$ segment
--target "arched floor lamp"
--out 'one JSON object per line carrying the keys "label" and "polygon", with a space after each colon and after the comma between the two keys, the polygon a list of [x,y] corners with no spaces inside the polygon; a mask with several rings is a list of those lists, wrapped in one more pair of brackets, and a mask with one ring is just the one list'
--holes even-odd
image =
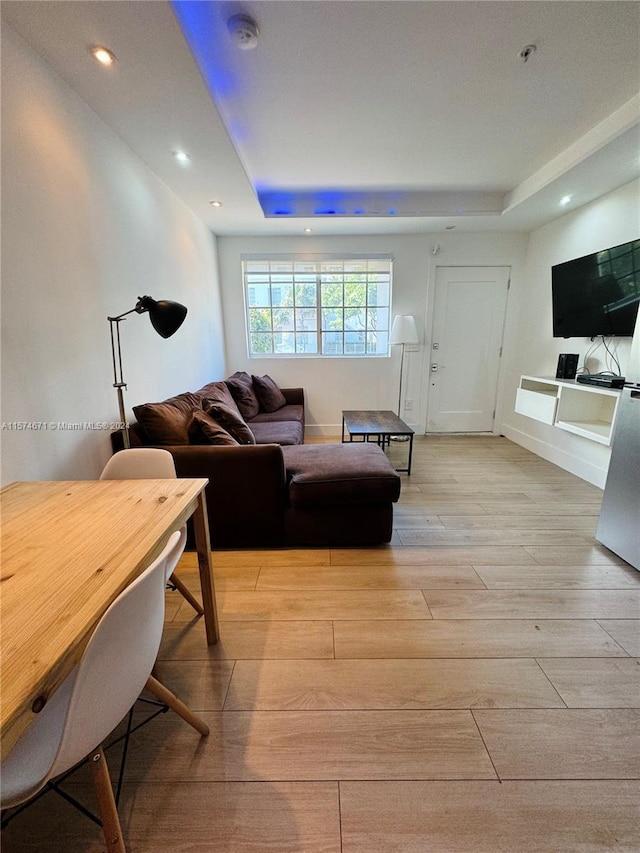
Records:
{"label": "arched floor lamp", "polygon": [[139,314],[148,313],[152,326],[161,337],[168,338],[174,334],[182,324],[187,314],[187,308],[179,303],[166,300],[157,301],[148,296],[139,297],[135,307],[115,317],[107,317],[110,324],[111,342],[114,377],[113,387],[117,390],[118,401],[124,448],[130,448],[129,434],[125,411],[123,391],[127,386],[123,379],[119,323],[128,315],[135,312]]}
{"label": "arched floor lamp", "polygon": [[414,315],[396,315],[394,318],[390,335],[390,344],[400,344],[402,348],[400,371],[398,406],[397,416],[401,418],[402,384],[403,368],[406,344],[418,344],[418,336]]}

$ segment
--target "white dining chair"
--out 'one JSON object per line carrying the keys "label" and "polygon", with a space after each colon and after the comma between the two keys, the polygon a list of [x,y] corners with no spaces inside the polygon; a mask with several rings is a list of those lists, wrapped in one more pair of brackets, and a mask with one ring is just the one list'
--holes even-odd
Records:
{"label": "white dining chair", "polygon": [[0,808],[5,809],[20,805],[34,796],[56,777],[66,772],[87,757],[90,763],[107,850],[125,853],[125,846],[102,743],[125,716],[145,687],[175,711],[205,737],[209,732],[207,725],[151,674],[159,648],[164,620],[164,593],[167,562],[174,557],[181,538],[179,531],[172,535],[160,556],[114,600],[98,622],[79,663],[50,698],[0,766]]}
{"label": "white dining chair", "polygon": [[[145,479],[176,479],[176,472],[173,457],[168,451],[158,448],[131,448],[117,452],[109,459],[100,476],[100,480]],[[174,562],[169,561],[167,581],[178,590],[200,616],[204,613],[203,607],[176,574],[174,570],[184,550],[187,535],[185,526],[182,530],[181,549],[177,548]]]}

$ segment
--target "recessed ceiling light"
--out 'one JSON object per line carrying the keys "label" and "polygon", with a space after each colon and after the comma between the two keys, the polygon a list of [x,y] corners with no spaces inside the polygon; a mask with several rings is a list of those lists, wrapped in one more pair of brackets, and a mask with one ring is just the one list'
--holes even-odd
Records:
{"label": "recessed ceiling light", "polygon": [[569,204],[572,199],[572,195],[566,195],[561,198],[559,203],[561,206],[565,206]]}
{"label": "recessed ceiling light", "polygon": [[222,206],[222,202],[218,200],[210,200],[209,203],[212,206],[218,208]]}
{"label": "recessed ceiling light", "polygon": [[95,60],[104,66],[110,66],[114,64],[116,58],[114,54],[106,48],[101,46],[91,46],[90,51]]}
{"label": "recessed ceiling light", "polygon": [[313,229],[310,227],[306,227],[305,229],[304,227],[304,232],[307,233],[312,233]]}
{"label": "recessed ceiling light", "polygon": [[175,150],[173,153],[174,158],[183,165],[186,165],[191,159],[189,154],[184,151],[180,150]]}

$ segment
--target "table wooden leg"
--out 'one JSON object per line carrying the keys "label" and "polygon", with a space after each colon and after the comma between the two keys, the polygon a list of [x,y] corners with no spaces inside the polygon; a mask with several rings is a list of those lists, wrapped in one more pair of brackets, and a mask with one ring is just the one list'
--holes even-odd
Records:
{"label": "table wooden leg", "polygon": [[206,506],[206,498],[203,490],[198,496],[197,508],[192,516],[199,571],[204,614],[207,643],[211,646],[219,641],[219,629],[215,591],[211,557],[209,529]]}

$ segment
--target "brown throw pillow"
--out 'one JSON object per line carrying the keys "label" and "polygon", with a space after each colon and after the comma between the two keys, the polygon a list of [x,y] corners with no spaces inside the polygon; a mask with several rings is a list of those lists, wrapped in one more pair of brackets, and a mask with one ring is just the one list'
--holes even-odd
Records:
{"label": "brown throw pillow", "polygon": [[275,382],[267,375],[262,377],[252,376],[253,386],[261,408],[268,413],[276,411],[286,405],[286,399]]}
{"label": "brown throw pillow", "polygon": [[256,443],[255,437],[241,416],[235,411],[225,404],[213,401],[203,400],[203,410],[219,423],[238,443],[243,445]]}
{"label": "brown throw pillow", "polygon": [[248,384],[241,379],[235,378],[226,379],[226,384],[243,418],[250,419],[254,417],[258,414],[260,406],[252,385],[250,379]]}
{"label": "brown throw pillow", "polygon": [[238,446],[238,441],[232,436],[213,418],[205,412],[196,410],[192,415],[188,430],[190,444],[199,445]]}
{"label": "brown throw pillow", "polygon": [[151,442],[158,445],[185,445],[189,443],[188,429],[193,411],[197,409],[202,409],[202,397],[192,393],[185,393],[158,403],[149,403],[133,407],[134,414]]}
{"label": "brown throw pillow", "polygon": [[196,393],[205,399],[224,403],[233,409],[237,407],[229,389],[224,380],[209,383],[201,388]]}
{"label": "brown throw pillow", "polygon": [[247,372],[243,371],[236,371],[235,373],[228,377],[228,380],[238,380],[248,385],[252,384],[251,376]]}

